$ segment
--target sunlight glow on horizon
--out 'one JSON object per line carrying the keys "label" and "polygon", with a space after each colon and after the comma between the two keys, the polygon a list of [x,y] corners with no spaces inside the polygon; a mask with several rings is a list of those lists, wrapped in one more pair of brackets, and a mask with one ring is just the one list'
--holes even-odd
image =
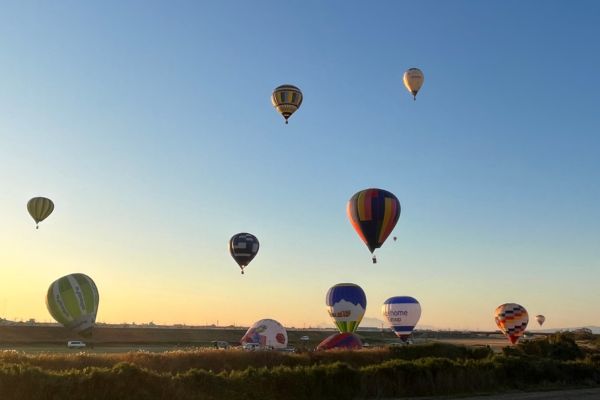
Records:
{"label": "sunlight glow on horizon", "polygon": [[[0,18],[0,183],[0,268],[0,317],[15,320],[53,321],[43,301],[52,280],[79,271],[94,279],[100,291],[98,322],[247,326],[261,318],[274,318],[286,326],[334,326],[325,309],[325,292],[337,282],[354,282],[365,290],[368,302],[365,318],[383,320],[379,307],[389,296],[408,295],[418,299],[423,309],[419,325],[445,329],[496,330],[493,313],[498,304],[515,301],[530,311],[530,329],[538,329],[532,317],[541,312],[548,317],[543,329],[600,325],[600,293],[595,284],[600,278],[600,123],[596,109],[600,101],[600,55],[590,51],[600,34],[595,3],[536,5],[510,1],[501,4],[431,3],[412,5],[419,20],[400,19],[405,3],[388,2],[370,5],[243,3],[156,5],[148,7],[133,3],[8,5]],[[375,186],[394,192],[403,207],[398,224],[377,255],[377,265],[346,219],[346,202],[356,191]],[[283,82],[297,84],[305,95],[301,109],[285,125],[269,101],[270,91]],[[251,232],[260,239],[260,251],[242,276],[228,252],[227,241],[236,232]],[[39,194],[54,199],[56,209],[37,231],[25,207],[28,199]],[[425,73],[425,83],[415,102],[402,84],[402,72],[415,65]],[[285,20],[289,28],[284,34],[273,30],[272,21]],[[564,94],[564,73],[575,70],[569,77],[570,94]]]}

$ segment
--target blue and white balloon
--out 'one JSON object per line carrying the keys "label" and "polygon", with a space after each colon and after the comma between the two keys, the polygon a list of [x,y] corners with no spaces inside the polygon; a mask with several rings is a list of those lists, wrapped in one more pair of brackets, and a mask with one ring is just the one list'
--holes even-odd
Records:
{"label": "blue and white balloon", "polygon": [[415,298],[408,296],[398,296],[390,298],[385,301],[382,307],[382,313],[393,331],[401,339],[406,340],[412,332],[420,319],[421,313],[421,307],[419,303]]}
{"label": "blue and white balloon", "polygon": [[340,332],[355,332],[365,313],[367,301],[365,293],[361,287],[355,284],[349,283],[339,283],[330,288],[326,296],[326,301],[328,312],[331,317],[338,328]]}

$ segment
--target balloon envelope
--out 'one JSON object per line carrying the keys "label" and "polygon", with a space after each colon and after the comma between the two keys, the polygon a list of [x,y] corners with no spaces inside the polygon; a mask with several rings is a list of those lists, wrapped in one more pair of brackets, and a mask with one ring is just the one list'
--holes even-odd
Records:
{"label": "balloon envelope", "polygon": [[399,201],[394,194],[385,190],[375,188],[371,188],[357,192],[352,196],[347,205],[347,215],[352,225],[360,237],[367,246],[372,254],[376,248],[380,248],[394,228],[399,218],[401,209]]}
{"label": "balloon envelope", "polygon": [[46,298],[46,305],[48,310],[54,319],[68,329],[73,331],[85,337],[91,336],[97,313],[99,301],[99,294],[96,286],[92,279],[86,275],[79,273],[76,273],[64,276],[53,282],[49,287]]}
{"label": "balloon envelope", "polygon": [[250,263],[257,254],[259,249],[259,241],[254,235],[247,233],[238,233],[231,238],[229,242],[229,247],[230,253],[243,272],[245,267]]}
{"label": "balloon envelope", "polygon": [[529,320],[527,310],[522,306],[515,303],[506,303],[497,307],[495,311],[495,320],[498,327],[509,340],[512,344],[516,344],[525,331]]}
{"label": "balloon envelope", "polygon": [[273,92],[271,98],[272,103],[279,113],[284,117],[286,124],[293,113],[297,111],[302,103],[303,99],[303,95],[299,88],[293,85],[286,84],[277,87]]}
{"label": "balloon envelope", "polygon": [[536,320],[541,327],[545,321],[545,316],[541,315],[537,315],[536,318]]}
{"label": "balloon envelope", "polygon": [[382,314],[396,335],[403,339],[411,334],[419,320],[421,315],[421,307],[419,303],[415,298],[408,296],[397,296],[389,298],[385,301],[382,307]]}
{"label": "balloon envelope", "polygon": [[356,284],[348,283],[341,283],[335,285],[329,289],[326,295],[326,303],[329,314],[338,328],[340,332],[355,332],[365,313],[367,303],[366,296],[362,288]]}
{"label": "balloon envelope", "polygon": [[418,92],[423,84],[424,80],[424,76],[421,70],[417,68],[410,68],[405,72],[403,76],[403,80],[404,84],[408,91],[412,94],[415,100]]}
{"label": "balloon envelope", "polygon": [[356,335],[347,331],[342,333],[337,333],[330,336],[325,339],[317,346],[317,350],[345,349],[349,350],[360,349],[363,347],[361,339]]}
{"label": "balloon envelope", "polygon": [[28,201],[27,206],[28,211],[31,216],[34,220],[37,228],[38,224],[49,216],[53,212],[54,208],[54,203],[50,199],[43,197],[34,197]]}
{"label": "balloon envelope", "polygon": [[250,327],[241,340],[241,344],[254,343],[258,343],[261,347],[279,349],[286,348],[288,343],[288,338],[286,329],[278,322],[272,319],[263,319],[256,322]]}

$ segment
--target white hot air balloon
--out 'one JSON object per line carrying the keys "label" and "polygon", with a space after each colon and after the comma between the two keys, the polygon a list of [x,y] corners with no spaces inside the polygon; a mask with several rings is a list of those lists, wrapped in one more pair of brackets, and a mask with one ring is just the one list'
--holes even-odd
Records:
{"label": "white hot air balloon", "polygon": [[397,296],[389,298],[385,301],[382,307],[382,313],[395,334],[404,341],[406,341],[419,321],[421,314],[421,308],[419,302],[411,296]]}
{"label": "white hot air balloon", "polygon": [[417,68],[410,68],[404,73],[403,80],[404,84],[407,89],[413,96],[414,100],[416,100],[416,96],[422,86],[424,82],[424,76],[421,70]]}
{"label": "white hot air balloon", "polygon": [[261,348],[283,349],[287,347],[288,341],[287,331],[280,323],[272,319],[263,319],[254,323],[248,330],[241,340],[242,345],[251,344],[256,344]]}

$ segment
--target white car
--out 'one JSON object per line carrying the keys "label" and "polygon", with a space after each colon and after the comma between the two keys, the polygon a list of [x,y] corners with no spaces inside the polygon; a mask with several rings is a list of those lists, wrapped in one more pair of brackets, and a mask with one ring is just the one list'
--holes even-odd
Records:
{"label": "white car", "polygon": [[67,347],[70,348],[85,348],[86,346],[86,344],[84,342],[80,341],[68,341],[67,343]]}
{"label": "white car", "polygon": [[247,351],[255,351],[261,349],[261,347],[259,343],[247,343],[243,344],[242,348]]}

